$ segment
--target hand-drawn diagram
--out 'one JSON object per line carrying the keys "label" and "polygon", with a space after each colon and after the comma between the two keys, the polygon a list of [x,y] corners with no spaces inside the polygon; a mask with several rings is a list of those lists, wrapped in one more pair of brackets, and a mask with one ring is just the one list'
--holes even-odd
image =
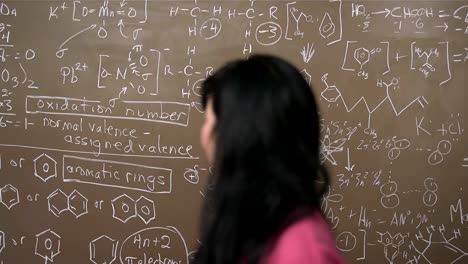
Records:
{"label": "hand-drawn diagram", "polygon": [[369,43],[364,44],[357,41],[347,41],[341,69],[345,71],[350,71],[357,72],[357,75],[365,79],[369,79],[369,74],[367,68],[373,67],[379,69],[385,70],[380,73],[383,75],[385,75],[391,71],[389,59],[390,43],[388,42],[380,42],[373,45]]}
{"label": "hand-drawn diagram", "polygon": [[146,224],[147,224],[154,219],[155,219],[156,215],[155,211],[154,202],[151,200],[143,196],[142,196],[135,202],[136,213],[141,220]]}
{"label": "hand-drawn diagram", "polygon": [[452,143],[450,141],[446,140],[442,140],[437,144],[437,149],[432,152],[429,156],[427,160],[430,165],[435,165],[439,164],[444,160],[444,156],[448,155],[451,151],[452,147]]}
{"label": "hand-drawn diagram", "polygon": [[136,201],[127,195],[124,194],[117,197],[112,200],[113,218],[125,223],[132,218],[138,216],[146,225],[150,222],[155,219],[156,215],[155,206],[153,201],[143,196],[142,196]]}
{"label": "hand-drawn diagram", "polygon": [[116,260],[117,256],[117,249],[119,242],[105,235],[102,235],[89,243],[90,259],[92,263],[99,264],[104,264],[102,263],[111,264]]}
{"label": "hand-drawn diagram", "polygon": [[334,153],[343,151],[343,147],[342,147],[345,143],[346,142],[346,138],[341,138],[331,141],[329,135],[325,135],[323,140],[321,142],[321,150],[320,155],[321,153],[320,159],[323,164],[325,161],[329,161],[332,165],[337,165],[337,164],[336,160],[333,155]]}
{"label": "hand-drawn diagram", "polygon": [[388,152],[388,156],[390,160],[394,160],[398,158],[401,153],[401,150],[404,150],[409,148],[411,144],[409,140],[405,139],[399,139],[395,141],[394,142],[393,146]]}
{"label": "hand-drawn diagram", "polygon": [[380,243],[384,246],[384,255],[387,261],[391,264],[395,263],[395,259],[401,252],[400,253],[400,248],[405,242],[405,236],[404,236],[400,233],[393,235],[392,235],[388,232],[383,233],[377,232],[380,236],[379,240],[377,241]]}
{"label": "hand-drawn diagram", "polygon": [[[417,70],[421,72],[426,79],[432,74],[437,71],[443,71],[438,69],[443,67],[444,73],[446,73],[446,79],[440,80],[439,84],[440,86],[448,82],[452,77],[451,66],[450,62],[449,49],[449,42],[439,42],[426,48],[421,47],[421,45],[416,42],[411,42],[411,61],[410,70]],[[442,45],[443,49],[439,47]]]}
{"label": "hand-drawn diagram", "polygon": [[435,205],[437,203],[438,197],[437,193],[438,189],[439,188],[437,183],[435,182],[433,178],[426,178],[424,181],[424,186],[426,191],[424,192],[423,197],[423,203],[427,206],[431,207]]}
{"label": "hand-drawn diagram", "polygon": [[[357,101],[352,105],[347,103],[340,90],[334,85],[329,85],[327,81],[328,77],[328,72],[320,78],[326,87],[321,93],[322,98],[331,103],[335,103],[339,99],[345,108],[346,112],[350,112],[354,110],[358,105],[363,104],[368,112],[368,118],[367,123],[369,129],[371,126],[371,122],[372,114],[378,109],[384,105],[384,103],[390,104],[391,107],[395,116],[399,116],[403,113],[409,108],[417,103],[423,108],[428,104],[428,103],[424,96],[419,96],[405,106],[400,109],[397,109],[390,94],[390,89],[394,90],[399,88],[399,82],[397,78],[393,78],[390,83],[381,82],[385,87],[385,97],[375,106],[370,106],[367,101],[365,97],[363,96]],[[382,85],[378,81],[377,86]]]}
{"label": "hand-drawn diagram", "polygon": [[36,235],[36,239],[35,254],[38,255],[44,259],[46,264],[50,261],[50,262],[54,262],[54,258],[61,253],[61,238],[58,234],[48,229]]}
{"label": "hand-drawn diagram", "polygon": [[67,196],[62,190],[58,189],[53,192],[47,197],[48,203],[48,207],[49,211],[53,213],[53,214],[58,217],[65,211],[69,211],[77,218],[88,213],[88,199],[79,192],[75,190]]}
{"label": "hand-drawn diagram", "polygon": [[398,189],[398,184],[394,181],[388,181],[388,182],[384,184],[380,187],[380,191],[382,195],[380,200],[383,207],[386,208],[393,208],[397,207],[400,203],[400,199],[397,193]]}
{"label": "hand-drawn diagram", "polygon": [[[317,1],[131,1],[127,0],[61,1],[0,1],[0,180],[0,264],[43,262],[112,264],[187,263],[201,243],[196,234],[198,209],[214,187],[213,168],[207,162],[199,142],[199,127],[203,124],[205,110],[201,103],[203,83],[227,60],[248,58],[259,53],[279,55],[295,65],[312,89],[319,109],[320,152],[319,161],[326,169],[330,182],[320,204],[324,216],[335,234],[337,246],[348,263],[462,264],[468,262],[467,206],[466,97],[465,75],[468,70],[468,5],[462,1],[345,1],[339,0]],[[305,113],[287,114],[286,121],[297,118],[306,125]]]}
{"label": "hand-drawn diagram", "polygon": [[47,154],[43,153],[35,159],[34,160],[34,175],[42,180],[42,181],[47,182],[50,178],[57,177],[57,162],[49,156]]}
{"label": "hand-drawn diagram", "polygon": [[76,218],[80,218],[79,217],[88,213],[88,199],[81,194],[81,193],[76,190],[74,190],[68,197],[68,210],[74,214]]}
{"label": "hand-drawn diagram", "polygon": [[446,263],[455,264],[460,264],[465,262],[468,258],[468,253],[457,245],[456,240],[461,237],[461,230],[457,228],[452,229],[444,225],[436,226],[432,225],[424,230],[419,230],[415,235],[415,239],[411,239],[411,243],[410,248],[416,252],[414,256],[409,259],[408,263],[415,264],[425,260],[428,263],[434,263],[429,256],[430,250],[436,248],[444,253]]}
{"label": "hand-drawn diagram", "polygon": [[132,198],[125,194],[124,194],[117,197],[112,200],[113,218],[114,218],[122,222],[122,223],[126,223],[129,219],[136,217],[135,201]]}
{"label": "hand-drawn diagram", "polygon": [[327,45],[331,45],[342,40],[343,31],[342,18],[342,0],[328,0],[330,9],[322,14],[312,14],[313,11],[299,6],[297,2],[292,2],[286,3],[286,8],[287,12],[285,32],[284,35],[286,40],[292,40],[295,38],[304,38],[310,35],[309,28],[311,28],[311,24],[314,23],[318,26],[316,34],[326,41]]}
{"label": "hand-drawn diagram", "polygon": [[59,217],[63,212],[68,210],[68,197],[62,190],[58,189],[53,192],[47,197],[48,203],[48,210],[54,214],[55,216]]}
{"label": "hand-drawn diagram", "polygon": [[20,202],[18,189],[12,185],[11,184],[7,184],[0,189],[0,202],[9,210]]}

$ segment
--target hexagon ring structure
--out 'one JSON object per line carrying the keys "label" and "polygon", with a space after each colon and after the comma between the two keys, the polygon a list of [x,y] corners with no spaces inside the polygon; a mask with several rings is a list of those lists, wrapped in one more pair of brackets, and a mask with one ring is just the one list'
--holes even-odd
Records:
{"label": "hexagon ring structure", "polygon": [[331,18],[328,12],[326,12],[323,17],[320,25],[319,28],[320,35],[325,39],[329,37],[335,33],[336,27]]}
{"label": "hexagon ring structure", "polygon": [[321,97],[323,98],[330,103],[334,103],[338,100],[341,95],[341,93],[340,93],[335,85],[330,85],[332,86],[329,86],[321,92]]}
{"label": "hexagon ring structure", "polygon": [[62,191],[59,189],[57,189],[47,197],[48,203],[48,207],[49,211],[53,213],[55,216],[59,217],[61,213],[62,213],[68,209],[68,198],[66,194]]}
{"label": "hexagon ring structure", "polygon": [[35,159],[34,160],[34,175],[42,180],[42,181],[47,182],[50,178],[55,177],[57,177],[57,162],[49,156],[47,154],[43,153]]}
{"label": "hexagon ring structure", "polygon": [[154,219],[155,219],[155,211],[154,202],[151,200],[143,196],[141,196],[136,202],[135,206],[136,208],[136,212],[139,218],[146,224],[147,224]]}
{"label": "hexagon ring structure", "polygon": [[88,207],[87,209],[88,203],[88,199],[76,190],[74,190],[68,197],[68,208],[75,216],[77,218],[88,213]]}
{"label": "hexagon ring structure", "polygon": [[136,217],[135,202],[132,198],[125,194],[124,194],[117,197],[112,200],[113,218],[117,219],[123,223],[125,223],[130,219],[134,217]]}
{"label": "hexagon ring structure", "polygon": [[370,61],[370,51],[362,47],[359,48],[354,51],[354,59],[360,64],[361,68]]}
{"label": "hexagon ring structure", "polygon": [[40,256],[44,259],[46,263],[49,261],[53,262],[55,256],[61,253],[61,237],[57,234],[49,229],[48,229],[36,235],[36,241],[35,254]]}
{"label": "hexagon ring structure", "polygon": [[90,252],[90,259],[92,263],[99,264],[104,264],[102,263],[110,264],[114,262],[117,256],[117,248],[119,242],[105,235],[103,235],[90,242],[89,246]]}
{"label": "hexagon ring structure", "polygon": [[13,186],[14,185],[8,184],[7,184],[0,189],[0,202],[6,206],[9,211],[13,206],[14,206],[20,202],[19,197],[18,189]]}

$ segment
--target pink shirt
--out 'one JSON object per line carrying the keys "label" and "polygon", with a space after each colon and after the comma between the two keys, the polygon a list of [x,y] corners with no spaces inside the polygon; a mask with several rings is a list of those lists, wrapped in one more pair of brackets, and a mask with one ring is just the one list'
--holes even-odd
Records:
{"label": "pink shirt", "polygon": [[290,263],[299,264],[343,264],[345,263],[336,247],[335,241],[327,223],[323,218],[320,212],[317,211],[297,221],[285,229],[280,235],[275,243],[270,250],[265,256],[261,264],[286,264]]}

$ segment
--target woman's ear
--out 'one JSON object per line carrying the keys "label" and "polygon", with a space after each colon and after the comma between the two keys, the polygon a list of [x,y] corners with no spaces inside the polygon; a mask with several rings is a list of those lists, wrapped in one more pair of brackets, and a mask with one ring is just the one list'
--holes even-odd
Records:
{"label": "woman's ear", "polygon": [[201,128],[200,133],[200,142],[201,146],[210,165],[214,163],[215,156],[216,142],[216,133],[215,129],[216,125],[216,117],[213,109],[212,100],[208,100],[206,105],[204,122]]}

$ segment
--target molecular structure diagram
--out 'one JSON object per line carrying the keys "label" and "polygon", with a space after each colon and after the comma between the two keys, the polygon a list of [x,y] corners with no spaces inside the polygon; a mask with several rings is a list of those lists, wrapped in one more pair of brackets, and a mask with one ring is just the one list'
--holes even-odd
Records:
{"label": "molecular structure diagram", "polygon": [[388,231],[384,233],[376,232],[381,236],[378,240],[378,242],[382,244],[384,247],[384,255],[387,260],[390,264],[393,264],[395,259],[400,253],[400,248],[403,243],[404,245],[404,238],[406,237],[399,233],[393,236],[388,232]]}
{"label": "molecular structure diagram", "polygon": [[14,206],[20,202],[19,197],[18,189],[13,186],[14,185],[8,184],[0,188],[0,202],[9,210]]}
{"label": "molecular structure diagram", "polygon": [[113,218],[125,223],[130,219],[137,216],[146,224],[155,219],[155,209],[154,202],[146,197],[142,196],[136,201],[127,195],[124,194],[117,197],[112,200]]}
{"label": "molecular structure diagram", "polygon": [[36,235],[36,240],[35,255],[38,255],[44,259],[46,264],[50,261],[50,262],[54,262],[54,257],[61,253],[61,238],[58,234],[48,229]]}
{"label": "molecular structure diagram", "polygon": [[92,263],[98,264],[102,264],[106,263],[110,264],[114,262],[117,256],[117,249],[119,242],[105,235],[103,235],[91,241],[89,245],[90,255],[90,259]]}
{"label": "molecular structure diagram", "polygon": [[368,115],[368,119],[367,121],[369,129],[371,126],[371,120],[373,113],[383,106],[386,103],[391,107],[393,114],[397,117],[404,113],[408,108],[417,103],[423,108],[429,103],[424,96],[419,96],[410,102],[406,104],[406,106],[398,108],[394,103],[391,95],[390,90],[395,90],[399,88],[399,78],[394,77],[388,83],[378,79],[376,86],[384,88],[385,92],[385,97],[382,98],[381,101],[374,106],[370,105],[365,97],[361,96],[356,102],[352,103],[347,102],[343,96],[340,90],[334,85],[330,85],[328,82],[328,73],[325,73],[321,78],[322,83],[325,85],[325,89],[321,93],[321,97],[329,103],[337,103],[338,99],[348,113],[354,110],[357,106],[362,105],[367,109]]}
{"label": "molecular structure diagram", "polygon": [[[455,242],[461,235],[460,229],[454,227],[453,231],[446,230],[445,226],[441,225],[436,228],[436,227],[432,225],[426,228],[426,232],[421,232],[421,230],[415,235],[416,239],[411,241],[410,249],[411,249],[417,252],[417,256],[414,256],[408,260],[407,264],[412,264],[421,263],[423,260],[426,263],[434,263],[428,253],[431,251],[431,248],[436,247],[447,250],[447,256],[446,263],[454,264],[457,263],[465,263],[468,258],[468,253],[461,249]],[[420,242],[418,244],[423,244],[423,246],[416,246],[416,242]]]}
{"label": "molecular structure diagram", "polygon": [[88,213],[88,199],[76,190],[75,190],[67,196],[62,190],[58,189],[53,192],[47,197],[48,203],[48,210],[58,217],[66,211],[70,212],[77,218]]}
{"label": "molecular structure diagram", "polygon": [[54,177],[57,177],[57,162],[49,156],[48,155],[43,153],[35,159],[34,160],[34,175],[43,181],[46,182],[50,179]]}

